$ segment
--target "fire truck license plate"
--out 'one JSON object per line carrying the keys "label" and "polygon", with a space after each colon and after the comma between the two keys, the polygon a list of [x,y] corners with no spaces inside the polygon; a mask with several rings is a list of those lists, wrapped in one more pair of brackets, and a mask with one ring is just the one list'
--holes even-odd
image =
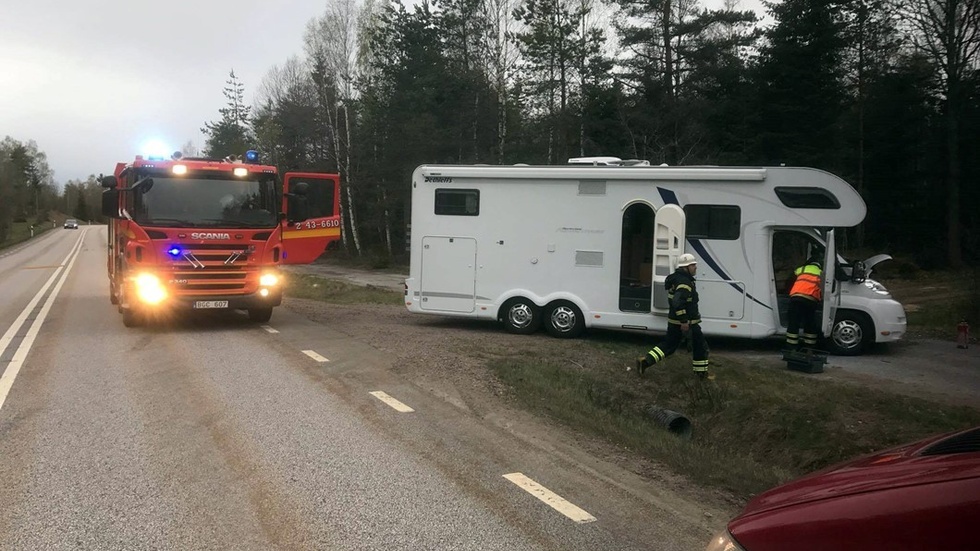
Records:
{"label": "fire truck license plate", "polygon": [[228,308],[228,301],[195,301],[193,305],[193,309],[217,309]]}

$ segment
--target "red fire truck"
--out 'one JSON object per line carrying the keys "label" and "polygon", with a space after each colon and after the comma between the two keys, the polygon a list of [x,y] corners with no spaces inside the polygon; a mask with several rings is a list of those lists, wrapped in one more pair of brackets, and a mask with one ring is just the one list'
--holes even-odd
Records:
{"label": "red fire truck", "polygon": [[113,175],[103,177],[102,212],[110,218],[107,261],[110,301],[118,307],[127,328],[178,310],[244,309],[252,321],[267,322],[282,299],[282,265],[311,263],[340,237],[339,175],[324,173],[286,173],[280,182],[276,167],[260,164],[256,151],[248,151],[243,159],[182,158],[178,152],[169,159],[137,156],[133,163],[118,163]]}

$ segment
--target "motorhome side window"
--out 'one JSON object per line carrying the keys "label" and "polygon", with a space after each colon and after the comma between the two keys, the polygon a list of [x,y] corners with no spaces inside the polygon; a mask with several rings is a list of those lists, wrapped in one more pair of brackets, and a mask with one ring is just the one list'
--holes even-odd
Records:
{"label": "motorhome side window", "polygon": [[738,240],[740,235],[740,207],[730,205],[686,205],[684,208],[686,220],[686,233],[688,238],[728,240]]}
{"label": "motorhome side window", "polygon": [[455,189],[435,189],[435,214],[440,215],[471,216],[479,216],[479,190]]}
{"label": "motorhome side window", "polygon": [[824,209],[840,209],[840,202],[831,192],[823,188],[803,187],[776,187],[775,192],[782,203],[788,207],[793,208]]}

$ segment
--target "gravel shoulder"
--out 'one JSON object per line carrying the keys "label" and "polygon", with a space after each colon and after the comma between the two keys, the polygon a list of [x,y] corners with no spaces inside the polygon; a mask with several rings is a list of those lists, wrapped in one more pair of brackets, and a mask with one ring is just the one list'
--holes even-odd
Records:
{"label": "gravel shoulder", "polygon": [[[598,352],[588,338],[569,341],[550,338],[544,334],[522,336],[509,334],[492,322],[410,314],[405,308],[395,305],[339,305],[289,298],[285,306],[387,354],[391,359],[391,370],[438,399],[444,400],[462,411],[497,425],[534,446],[551,446],[577,458],[578,464],[613,482],[634,476],[651,482],[662,491],[642,497],[663,515],[662,522],[671,522],[665,511],[697,508],[701,532],[711,535],[742,508],[741,498],[702,487],[645,458],[523,411],[484,364],[494,350],[530,355],[555,354],[587,367]],[[912,337],[860,357],[832,357],[824,373],[808,376],[867,386],[886,391],[980,409],[980,347],[957,349],[954,342]],[[290,268],[298,272],[401,292],[405,274],[352,269],[333,265],[314,264]],[[782,340],[748,341],[741,339],[712,339],[712,352],[746,359],[766,368],[785,369],[778,352]]]}

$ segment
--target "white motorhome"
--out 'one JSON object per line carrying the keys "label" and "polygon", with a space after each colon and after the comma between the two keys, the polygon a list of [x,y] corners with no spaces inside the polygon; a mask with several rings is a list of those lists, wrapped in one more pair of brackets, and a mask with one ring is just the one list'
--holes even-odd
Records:
{"label": "white motorhome", "polygon": [[406,280],[406,302],[409,312],[500,320],[511,333],[533,333],[543,325],[552,336],[574,338],[587,328],[666,331],[668,307],[664,281],[675,268],[678,255],[687,252],[699,258],[697,278],[703,331],[708,335],[762,338],[785,333],[788,285],[794,272],[814,247],[825,250],[825,288],[822,315],[827,347],[836,354],[858,354],[872,343],[898,340],[906,331],[905,310],[879,283],[867,278],[873,265],[890,257],[883,255],[851,264],[835,254],[834,229],[859,225],[867,214],[864,201],[846,181],[819,169],[787,167],[654,167],[645,162],[625,163],[613,158],[589,159],[565,166],[496,166],[422,165],[413,172],[409,276]]}

